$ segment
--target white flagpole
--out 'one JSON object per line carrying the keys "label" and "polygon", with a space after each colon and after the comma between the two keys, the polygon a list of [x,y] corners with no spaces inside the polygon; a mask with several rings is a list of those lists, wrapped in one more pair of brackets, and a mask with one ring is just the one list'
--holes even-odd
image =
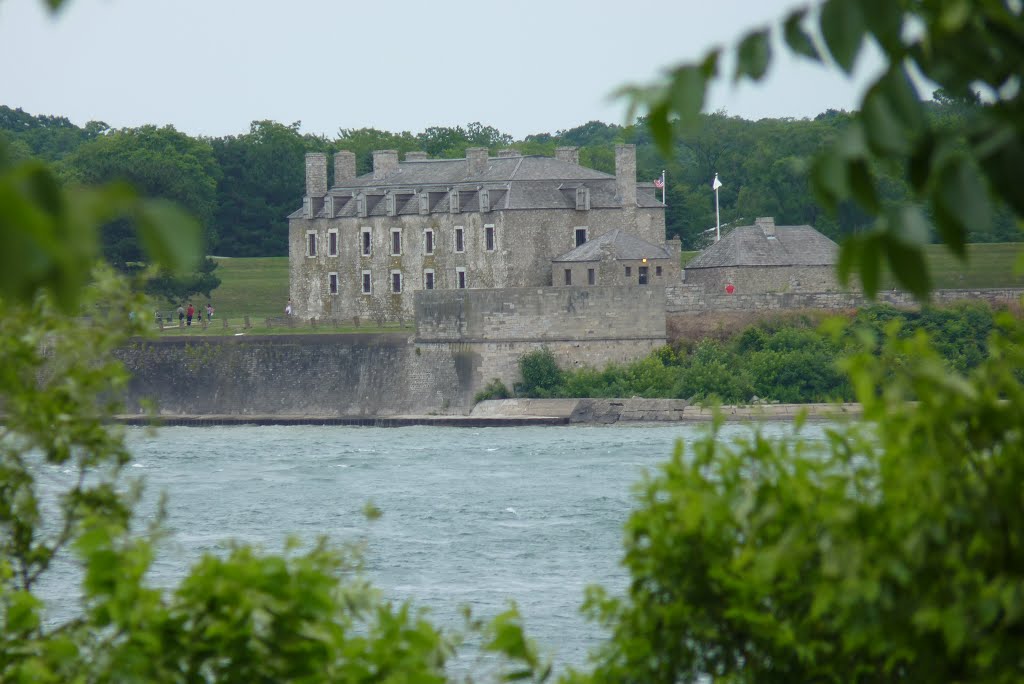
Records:
{"label": "white flagpole", "polygon": [[666,204],[666,200],[667,186],[665,183],[666,172],[663,170],[661,175],[662,185],[662,203],[664,207]]}
{"label": "white flagpole", "polygon": [[718,190],[722,183],[718,179],[718,175],[716,172],[713,187],[715,192],[716,208],[716,242],[720,240],[720,223],[719,200],[719,194]]}

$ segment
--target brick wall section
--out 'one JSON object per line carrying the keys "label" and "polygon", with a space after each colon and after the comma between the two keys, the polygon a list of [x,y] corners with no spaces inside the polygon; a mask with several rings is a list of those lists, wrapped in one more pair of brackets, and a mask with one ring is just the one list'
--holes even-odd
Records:
{"label": "brick wall section", "polygon": [[178,338],[134,342],[116,354],[133,374],[126,398],[130,412],[136,412],[145,398],[156,400],[161,415],[200,415],[207,414],[323,416],[421,414],[465,411],[472,399],[473,357],[444,347],[416,348],[406,335],[299,335],[191,340]]}

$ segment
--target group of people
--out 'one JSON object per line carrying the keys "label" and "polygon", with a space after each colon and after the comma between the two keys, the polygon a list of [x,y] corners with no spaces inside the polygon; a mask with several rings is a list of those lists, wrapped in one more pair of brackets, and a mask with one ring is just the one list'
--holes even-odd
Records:
{"label": "group of people", "polygon": [[[187,306],[187,308],[180,304],[177,311],[179,322],[184,321],[187,326],[191,326],[194,317],[198,316],[198,322],[202,323],[203,317],[202,309],[196,309],[190,301]],[[210,303],[207,303],[205,308],[208,322],[214,317],[214,309]]]}

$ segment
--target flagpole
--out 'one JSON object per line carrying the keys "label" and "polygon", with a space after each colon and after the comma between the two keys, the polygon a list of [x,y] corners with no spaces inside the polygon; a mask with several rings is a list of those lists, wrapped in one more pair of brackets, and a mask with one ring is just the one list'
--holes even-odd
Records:
{"label": "flagpole", "polygon": [[667,186],[665,183],[665,179],[666,173],[664,169],[661,174],[662,186],[662,203],[664,207],[666,204],[666,200]]}
{"label": "flagpole", "polygon": [[720,185],[718,179],[718,175],[716,172],[714,185],[716,205],[716,242],[720,240],[720,223],[719,200],[719,193],[718,189]]}

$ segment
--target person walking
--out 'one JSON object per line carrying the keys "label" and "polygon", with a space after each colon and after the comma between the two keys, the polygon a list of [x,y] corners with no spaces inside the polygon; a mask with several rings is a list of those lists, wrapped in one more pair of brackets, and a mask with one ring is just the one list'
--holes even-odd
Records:
{"label": "person walking", "polygon": [[285,308],[285,315],[289,317],[292,315],[292,301],[289,299]]}
{"label": "person walking", "polygon": [[178,305],[177,312],[179,321],[179,325],[184,320],[185,316],[185,311],[182,305],[180,304]]}
{"label": "person walking", "polygon": [[191,302],[186,309],[186,325],[191,327],[192,320],[195,313],[195,310]]}
{"label": "person walking", "polygon": [[206,310],[207,316],[208,321],[212,321],[212,319],[214,315],[214,309],[210,303],[209,302],[206,306]]}

